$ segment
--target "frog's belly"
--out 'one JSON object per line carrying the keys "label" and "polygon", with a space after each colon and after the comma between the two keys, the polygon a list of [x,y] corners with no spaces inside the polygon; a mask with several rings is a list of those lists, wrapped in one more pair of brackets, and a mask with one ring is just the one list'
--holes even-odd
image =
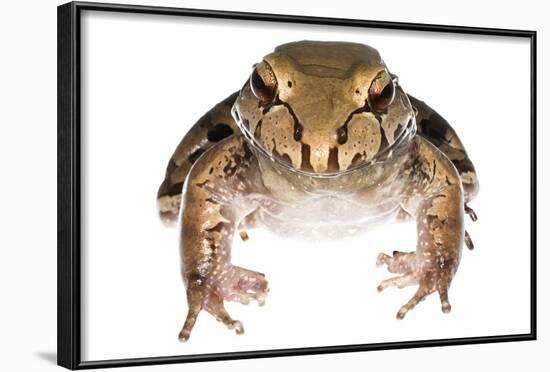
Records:
{"label": "frog's belly", "polygon": [[370,205],[336,197],[321,197],[289,204],[270,201],[267,205],[265,204],[259,209],[257,215],[259,223],[275,233],[285,237],[293,237],[309,239],[336,239],[356,235],[367,231],[393,219],[399,211],[399,203],[395,201],[387,201],[374,205]]}

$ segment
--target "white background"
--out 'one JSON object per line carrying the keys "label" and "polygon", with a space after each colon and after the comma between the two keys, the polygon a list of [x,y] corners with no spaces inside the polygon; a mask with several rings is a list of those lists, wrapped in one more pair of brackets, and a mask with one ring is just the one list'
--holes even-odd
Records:
{"label": "white background", "polygon": [[[4,130],[1,141],[3,180],[1,192],[2,212],[2,286],[3,295],[1,319],[3,360],[8,370],[45,370],[54,368],[55,350],[55,220],[56,212],[55,83],[56,53],[55,26],[56,0],[4,6],[2,13],[2,56],[0,74],[2,101],[0,121]],[[548,93],[544,87],[549,75],[542,67],[549,64],[547,28],[543,23],[545,13],[542,7],[525,2],[512,6],[499,3],[460,2],[451,6],[434,2],[392,3],[378,9],[367,3],[358,8],[347,3],[316,5],[316,9],[294,2],[225,4],[221,2],[175,1],[156,2],[166,5],[360,18],[510,28],[538,29],[539,33],[539,103],[548,101]],[[446,368],[459,371],[468,368],[492,368],[502,370],[514,370],[539,364],[548,365],[548,357],[542,353],[549,346],[546,340],[547,323],[539,316],[539,341],[531,342],[330,355],[260,360],[197,364],[185,366],[162,366],[145,368],[163,370],[187,368],[191,370],[211,370],[216,367],[237,370],[326,367],[357,370],[369,367],[396,370],[410,367],[431,370]],[[547,134],[548,111],[543,106],[539,111],[539,150],[538,239],[539,288],[547,286],[547,277],[540,269],[548,261],[542,249],[547,239],[542,227],[548,208],[542,188],[548,181],[548,174],[541,160],[549,155],[543,141]],[[268,316],[266,308],[241,307],[237,310],[250,335],[253,329],[248,319],[260,311],[263,320]],[[373,309],[389,305],[383,316],[393,315],[393,294],[376,295]],[[466,252],[461,271],[465,271],[466,264],[474,267],[476,256],[484,253],[477,239],[478,250],[472,253]],[[426,311],[435,306],[435,301],[426,300],[416,312]],[[456,296],[461,283],[466,283],[467,276],[459,273],[462,282],[455,281],[452,294]],[[453,297],[453,317],[465,303]],[[539,289],[539,314],[548,300]],[[515,79],[509,77],[509,98],[514,98]],[[217,323],[219,335],[236,338]],[[320,333],[333,323],[317,324],[316,331]],[[507,276],[516,276],[516,265],[508,268]],[[438,103],[437,108],[448,117],[449,110]],[[493,296],[492,291],[506,292],[506,288],[493,288],[487,296]],[[294,330],[288,329],[288,340],[294,339]],[[135,337],[140,337],[140,324],[136,324]],[[510,209],[503,204],[502,213],[510,213]],[[394,305],[398,305],[403,297],[397,295]],[[296,306],[290,309],[289,315],[295,314]],[[521,301],[511,296],[509,302]],[[385,56],[391,67],[395,63]],[[258,248],[247,246],[241,250]],[[495,307],[495,314],[503,310]],[[407,323],[414,318],[411,313]],[[416,321],[421,315],[414,315]]]}
{"label": "white background", "polygon": [[[528,333],[530,324],[529,119],[530,53],[528,39],[484,37],[348,28],[201,20],[189,18],[92,12],[85,13],[83,25],[82,106],[84,242],[83,250],[83,360],[90,360],[269,349]],[[474,253],[467,252],[449,294],[454,309],[448,317],[441,313],[438,295],[431,296],[399,322],[394,313],[416,292],[416,285],[403,290],[391,289],[379,295],[375,290],[380,280],[394,275],[375,267],[376,256],[381,250],[389,253],[395,249],[411,252],[416,246],[415,224],[383,226],[371,234],[341,241],[309,242],[282,239],[263,231],[251,231],[251,240],[243,245],[237,238],[233,251],[232,263],[265,273],[272,287],[265,308],[227,304],[230,313],[245,324],[246,334],[239,338],[203,311],[186,346],[175,339],[185,318],[186,304],[179,268],[178,229],[167,230],[157,218],[155,196],[168,159],[185,131],[214,104],[241,86],[250,73],[252,65],[279,43],[304,39],[364,42],[377,47],[392,72],[398,74],[405,90],[428,102],[454,124],[477,167],[481,182],[481,194],[472,204],[481,220],[466,224],[478,248]],[[510,98],[510,79],[515,95]]]}

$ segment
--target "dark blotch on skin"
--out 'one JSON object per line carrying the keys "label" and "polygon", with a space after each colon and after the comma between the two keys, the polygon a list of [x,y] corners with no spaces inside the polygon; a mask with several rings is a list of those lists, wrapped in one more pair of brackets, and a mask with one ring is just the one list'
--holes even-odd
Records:
{"label": "dark blotch on skin", "polygon": [[257,125],[254,132],[254,137],[258,139],[258,141],[261,137],[261,134],[262,120],[260,120]]}
{"label": "dark blotch on skin", "polygon": [[292,161],[289,155],[288,154],[284,154],[282,155],[277,152],[275,152],[275,155],[280,158],[283,162],[289,165],[292,165]]}
{"label": "dark blotch on skin", "polygon": [[188,158],[191,163],[194,164],[198,159],[205,151],[205,150],[200,148],[196,150],[188,157]]}
{"label": "dark blotch on skin", "polygon": [[332,172],[337,171],[339,170],[338,157],[338,149],[339,148],[335,147],[330,149],[327,167],[328,171]]}
{"label": "dark blotch on skin", "polygon": [[228,124],[222,123],[218,123],[207,131],[207,139],[212,142],[218,142],[223,139],[228,137],[234,133],[232,129]]}
{"label": "dark blotch on skin", "polygon": [[164,195],[172,196],[181,194],[182,192],[183,186],[183,182],[178,182],[178,183],[171,185],[167,191]]}
{"label": "dark blotch on skin", "polygon": [[398,124],[393,134],[394,141],[398,141],[397,140],[402,133],[405,128],[410,128],[412,124],[412,122],[411,124],[412,119],[410,119],[406,127],[401,124],[402,123]]}
{"label": "dark blotch on skin", "polygon": [[448,142],[445,136],[447,131],[447,128],[451,126],[438,114],[436,112],[432,112],[429,118],[424,119],[417,124],[418,131],[426,137],[433,143],[437,145],[437,143],[448,143]]}
{"label": "dark blotch on skin", "polygon": [[232,161],[228,161],[226,165],[224,166],[223,171],[226,177],[230,177],[234,176],[238,170],[242,168],[243,164],[247,164],[252,156],[252,153],[246,144],[243,145],[244,154],[232,151],[231,156]]}
{"label": "dark blotch on skin", "polygon": [[204,276],[197,272],[193,272],[188,275],[187,280],[189,284],[189,285],[198,286],[202,286],[205,284],[206,280],[206,275]]}
{"label": "dark blotch on skin", "polygon": [[197,125],[201,128],[208,128],[211,124],[212,120],[210,112],[209,112],[205,114],[197,121]]}
{"label": "dark blotch on skin", "polygon": [[419,176],[421,181],[428,181],[430,178],[430,176],[423,167],[423,162],[417,155],[412,165],[412,173],[418,176],[418,178]]}
{"label": "dark blotch on skin", "polygon": [[363,155],[361,154],[357,154],[353,157],[352,161],[351,166],[354,166],[363,161]]}
{"label": "dark blotch on skin", "polygon": [[294,131],[294,140],[296,141],[300,141],[302,137],[303,131],[303,126],[299,123],[296,121],[295,120]]}
{"label": "dark blotch on skin", "polygon": [[223,222],[219,222],[218,224],[213,227],[209,229],[206,229],[206,231],[211,232],[215,232],[213,231],[220,232],[223,230],[225,223]]}
{"label": "dark blotch on skin", "polygon": [[208,198],[206,199],[205,200],[205,201],[213,204],[217,204],[215,205],[219,204],[217,201],[212,198]]}
{"label": "dark blotch on skin", "polygon": [[238,164],[236,165],[231,165],[231,163],[228,163],[223,169],[225,175],[229,177],[233,176],[236,172],[238,168]]}
{"label": "dark blotch on skin", "polygon": [[301,169],[304,170],[313,171],[313,168],[310,162],[310,154],[311,150],[309,145],[305,144],[303,144],[301,148],[302,154],[302,160]]}
{"label": "dark blotch on skin", "polygon": [[171,158],[169,161],[166,171],[167,174],[172,173],[177,167],[177,165],[173,159]]}
{"label": "dark blotch on skin", "polygon": [[453,164],[456,168],[460,174],[462,174],[468,172],[475,172],[475,169],[470,159],[466,158],[465,159],[455,160],[451,160]]}

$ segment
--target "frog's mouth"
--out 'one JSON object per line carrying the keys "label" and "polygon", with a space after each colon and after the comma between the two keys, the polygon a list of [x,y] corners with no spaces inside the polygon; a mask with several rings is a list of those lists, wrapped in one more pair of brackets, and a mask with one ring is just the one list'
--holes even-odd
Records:
{"label": "frog's mouth", "polygon": [[414,116],[409,119],[407,123],[403,123],[404,128],[392,144],[386,147],[380,151],[368,161],[363,161],[356,164],[351,164],[346,170],[317,172],[311,169],[297,168],[293,166],[290,162],[283,158],[267,151],[258,140],[251,134],[249,128],[243,122],[239,116],[239,120],[235,118],[241,130],[248,142],[255,151],[278,165],[289,171],[300,175],[317,178],[332,178],[341,176],[374,165],[374,164],[386,161],[390,158],[395,157],[407,150],[416,133],[416,121]]}

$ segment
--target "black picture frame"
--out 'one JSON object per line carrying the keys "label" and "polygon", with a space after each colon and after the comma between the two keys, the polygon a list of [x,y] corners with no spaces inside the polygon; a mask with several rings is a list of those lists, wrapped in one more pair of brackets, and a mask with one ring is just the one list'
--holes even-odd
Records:
{"label": "black picture frame", "polygon": [[[536,261],[536,55],[536,31],[452,26],[395,22],[391,22],[253,13],[114,4],[71,2],[58,7],[58,150],[58,280],[57,356],[59,365],[71,369],[83,369],[103,367],[118,367],[237,359],[379,350],[534,340],[537,336]],[[81,125],[80,110],[81,88],[81,43],[80,39],[81,14],[83,10],[90,11],[133,13],[241,20],[377,28],[464,34],[528,38],[530,42],[531,89],[530,158],[531,174],[530,185],[531,241],[530,254],[531,276],[531,320],[529,333],[498,336],[427,340],[323,347],[319,347],[194,355],[90,361],[81,361],[81,257],[80,248],[81,226]]]}

